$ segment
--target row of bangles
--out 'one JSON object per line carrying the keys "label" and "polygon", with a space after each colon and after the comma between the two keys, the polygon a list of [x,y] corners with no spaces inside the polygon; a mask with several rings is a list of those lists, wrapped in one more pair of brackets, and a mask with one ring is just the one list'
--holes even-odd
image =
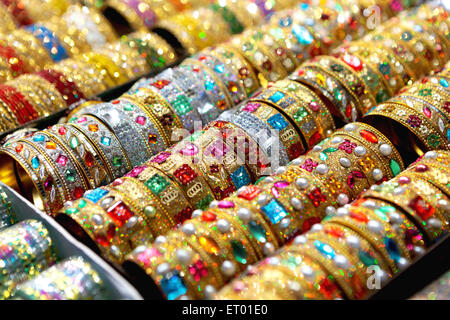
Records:
{"label": "row of bangles", "polygon": [[[450,39],[448,11],[438,5],[425,5],[400,13],[403,3],[387,1],[379,4],[381,24],[371,31],[368,15],[357,15],[373,7],[372,0],[326,8],[303,4],[293,9],[272,14],[268,25],[246,30],[229,41],[201,51],[154,77],[138,81],[129,92],[110,102],[87,101],[74,109],[64,124],[10,139],[1,149],[1,180],[17,189],[111,263],[121,265],[129,273],[154,283],[166,299],[365,299],[373,292],[368,286],[370,266],[383,284],[426,252],[431,245],[448,234],[450,217],[449,160],[450,125],[449,72]],[[84,269],[89,285],[63,279],[67,261],[51,267],[56,261],[46,229],[33,220],[12,224],[7,198],[3,195],[5,230],[0,232],[0,243],[9,243],[2,254],[4,269],[1,283],[2,297],[35,298],[69,298],[63,292],[75,292],[72,298],[103,298],[101,279],[91,268]],[[19,244],[17,228],[39,233],[46,245]],[[12,262],[5,252],[20,255],[27,267]],[[41,287],[36,278],[45,279],[46,287]]]}
{"label": "row of bangles", "polygon": [[[267,19],[277,9],[293,6],[293,1],[270,1],[270,7],[266,1],[183,1],[183,6],[172,6],[169,1],[107,0],[100,7],[75,4],[69,6],[61,16],[56,15],[43,22],[38,21],[32,24],[24,24],[21,28],[2,32],[0,36],[0,108],[2,115],[0,122],[0,132],[6,132],[26,124],[31,121],[48,116],[54,112],[93,98],[100,93],[174,62],[178,55],[175,49],[156,33],[148,30],[163,30],[170,33],[176,43],[181,44],[187,53],[192,54],[204,48],[226,40],[233,34],[241,33],[244,28],[260,24]],[[121,15],[134,32],[118,36],[110,22],[105,15],[111,8]],[[17,3],[10,0],[5,1],[9,3]]]}

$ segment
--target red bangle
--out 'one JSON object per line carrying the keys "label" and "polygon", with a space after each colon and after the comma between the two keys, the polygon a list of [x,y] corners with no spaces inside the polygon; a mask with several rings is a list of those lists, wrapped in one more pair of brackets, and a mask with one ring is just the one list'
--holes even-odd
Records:
{"label": "red bangle", "polygon": [[14,114],[20,124],[24,124],[28,122],[37,118],[38,114],[31,103],[26,99],[24,95],[19,92],[14,88],[6,85],[0,84],[0,98],[7,104],[10,109]]}
{"label": "red bangle", "polygon": [[[17,56],[15,50],[11,47],[7,45],[1,44],[0,45],[0,56],[5,58],[5,59],[8,63],[10,67],[10,70],[14,72],[13,76],[16,77],[22,74],[28,73],[29,72],[26,68],[26,66],[24,62]],[[12,59],[16,61],[16,62],[11,63]]]}
{"label": "red bangle", "polygon": [[73,81],[69,81],[63,74],[54,70],[49,69],[45,69],[35,73],[54,85],[58,91],[62,96],[67,103],[68,106],[80,100],[85,98],[82,92],[78,89],[77,85]]}
{"label": "red bangle", "polygon": [[1,0],[2,2],[7,8],[18,24],[22,26],[26,26],[34,23],[33,22],[33,21],[29,16],[25,9],[23,4],[19,1],[15,0]]}

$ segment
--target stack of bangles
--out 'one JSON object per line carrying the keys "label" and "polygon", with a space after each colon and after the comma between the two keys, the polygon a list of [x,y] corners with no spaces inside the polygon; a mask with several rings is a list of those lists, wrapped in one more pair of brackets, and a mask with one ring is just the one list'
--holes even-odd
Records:
{"label": "stack of bangles", "polygon": [[102,277],[94,267],[81,256],[72,256],[60,261],[53,242],[47,229],[42,223],[36,220],[24,220],[0,231],[0,263],[2,267],[0,273],[0,299],[41,300],[78,300],[109,299]]}
{"label": "stack of bangles", "polygon": [[448,185],[450,174],[450,153],[446,151],[429,151],[405,171],[393,179],[372,187],[350,205],[341,207],[334,212],[330,212],[322,222],[313,226],[310,231],[298,236],[274,255],[248,268],[245,273],[220,290],[213,298],[222,300],[283,299],[295,300],[300,299],[363,299],[374,293],[388,282],[395,274],[404,269],[425,253],[427,249],[450,231],[450,192]]}
{"label": "stack of bangles", "polygon": [[[197,128],[207,124],[223,112],[251,96],[259,86],[259,79],[270,78],[270,73],[260,68],[258,59],[249,62],[246,46],[238,47],[231,42],[204,51],[184,61],[181,66],[167,70],[155,77],[138,82],[130,91],[111,103],[87,102],[75,109],[69,117],[69,123],[56,125],[46,130],[8,141],[1,150],[8,160],[3,161],[2,179],[17,189],[25,186],[27,197],[34,200],[37,206],[53,216],[60,210],[65,202],[78,199],[89,189],[108,184],[172,145],[181,138],[185,138]],[[219,119],[228,122],[233,131],[241,131],[265,153],[255,155],[248,147],[243,150],[253,157],[243,161],[280,154],[279,164],[283,165],[303,153],[315,144],[331,134],[334,129],[333,109],[339,109],[320,92],[303,84],[287,80],[275,83],[269,88],[255,95],[242,107],[225,114]],[[277,45],[287,60],[289,47],[300,52],[325,42],[324,36],[317,32],[317,41],[307,29],[303,29],[302,36],[294,37],[303,22],[294,20],[298,11],[314,12],[314,8],[308,7],[282,14],[280,18],[275,16],[269,25],[270,30],[280,30],[280,23],[284,26],[281,31],[292,36],[288,42],[266,44],[265,38],[258,41],[251,32],[249,41],[245,36],[242,41],[255,43],[254,57],[258,57],[257,53],[268,52]],[[270,163],[258,161],[251,165],[254,173],[242,178],[246,184],[255,182]],[[344,53],[338,63],[356,77],[356,72],[344,63]],[[234,191],[229,182],[221,176],[222,189]],[[276,58],[273,65],[278,61],[287,68],[281,69],[285,74],[293,67]],[[422,10],[430,15],[443,15],[424,6]],[[318,29],[329,27],[333,30],[344,26],[324,25],[318,23]],[[213,201],[212,195],[206,191],[203,203]],[[351,96],[342,84],[341,96]],[[182,155],[189,156],[197,151],[193,150]],[[270,62],[260,64],[269,69]],[[131,63],[138,63],[139,59],[131,59]],[[307,37],[310,41],[306,44],[303,37]],[[196,138],[201,133],[193,133]],[[193,76],[185,77],[186,72]],[[14,177],[15,170],[19,177]],[[121,42],[120,48],[125,48]]]}

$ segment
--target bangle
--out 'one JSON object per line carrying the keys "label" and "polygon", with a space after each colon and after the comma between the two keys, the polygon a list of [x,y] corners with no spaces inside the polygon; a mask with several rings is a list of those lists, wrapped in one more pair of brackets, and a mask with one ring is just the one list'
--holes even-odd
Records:
{"label": "bangle", "polygon": [[[148,27],[153,27],[156,21],[156,16],[147,3],[138,1],[129,0],[125,1],[119,0],[108,0],[107,7],[112,8],[125,18],[125,19],[134,31],[140,30],[144,30]],[[145,9],[142,11],[139,10],[139,3]]]}
{"label": "bangle", "polygon": [[238,52],[228,45],[221,45],[208,50],[209,53],[215,56],[226,65],[231,69],[238,75],[239,83],[245,88],[246,92],[246,97],[249,98],[259,87],[259,81],[255,73],[251,64]]}
{"label": "bangle", "polygon": [[[86,115],[78,117],[73,117],[69,120],[69,124],[86,136],[91,143],[107,164],[107,168],[109,171],[112,178],[116,178],[122,176],[132,169],[131,164],[120,142],[110,129],[94,116]],[[90,155],[85,155],[87,162],[91,162]],[[65,134],[64,129],[59,134]]]}
{"label": "bangle", "polygon": [[15,213],[11,203],[7,195],[2,186],[0,186],[0,230],[10,226],[14,224],[16,219],[15,217]]}
{"label": "bangle", "polygon": [[119,84],[118,78],[123,82],[126,82],[126,79],[121,69],[115,64],[113,60],[106,55],[95,52],[87,52],[89,53],[84,53],[77,58],[95,67],[97,71],[96,73],[100,73],[104,78],[105,82],[109,88],[116,86]]}
{"label": "bangle", "polygon": [[45,26],[37,24],[33,24],[33,25],[25,27],[25,30],[29,31],[34,36],[41,41],[42,45],[48,52],[51,58],[54,62],[58,62],[69,57],[68,53],[66,49],[62,44],[53,31],[49,30]]}
{"label": "bangle", "polygon": [[239,20],[233,11],[227,8],[226,6],[215,3],[214,3],[210,5],[210,8],[221,15],[224,21],[228,24],[229,30],[231,34],[237,34],[241,33],[244,29],[244,27]]}
{"label": "bangle", "polygon": [[14,298],[30,300],[91,300],[104,299],[108,296],[104,291],[104,284],[96,270],[80,256],[71,257],[49,268],[33,278],[17,286],[14,294]]}
{"label": "bangle", "polygon": [[47,81],[55,85],[56,88],[64,99],[68,105],[75,103],[80,100],[85,98],[81,91],[80,92],[75,83],[67,79],[66,79],[64,75],[54,70],[49,69],[47,70],[41,70],[35,74],[43,78]]}
{"label": "bangle", "polygon": [[[58,171],[48,156],[35,146],[26,141],[14,140],[7,143],[0,149],[2,154],[12,158],[3,162],[4,164],[4,171],[9,183],[17,189],[21,186],[25,186],[26,195],[29,200],[33,201],[36,207],[41,210],[45,211],[48,215],[52,215],[60,209],[67,198],[63,182]],[[17,168],[17,174],[14,172]]]}
{"label": "bangle", "polygon": [[2,265],[4,265],[0,274],[2,286],[0,288],[0,295],[4,300],[10,297],[14,292],[15,288],[21,281],[31,278],[45,269],[53,265],[56,259],[53,249],[53,244],[48,231],[42,223],[35,220],[24,220],[7,229],[1,231],[0,234]]}
{"label": "bangle", "polygon": [[32,104],[26,100],[24,96],[18,91],[13,87],[6,85],[1,84],[0,87],[0,98],[7,107],[7,108],[11,110],[19,124],[24,124],[31,120],[36,119],[38,115]]}

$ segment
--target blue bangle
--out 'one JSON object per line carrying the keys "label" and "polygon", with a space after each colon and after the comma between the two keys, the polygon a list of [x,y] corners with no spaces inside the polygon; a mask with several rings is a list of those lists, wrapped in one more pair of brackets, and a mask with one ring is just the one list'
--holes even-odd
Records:
{"label": "blue bangle", "polygon": [[34,24],[29,26],[25,27],[25,29],[31,32],[36,38],[40,40],[43,46],[48,52],[54,62],[58,62],[64,59],[70,58],[66,50],[62,45],[60,41],[52,31],[41,25]]}

